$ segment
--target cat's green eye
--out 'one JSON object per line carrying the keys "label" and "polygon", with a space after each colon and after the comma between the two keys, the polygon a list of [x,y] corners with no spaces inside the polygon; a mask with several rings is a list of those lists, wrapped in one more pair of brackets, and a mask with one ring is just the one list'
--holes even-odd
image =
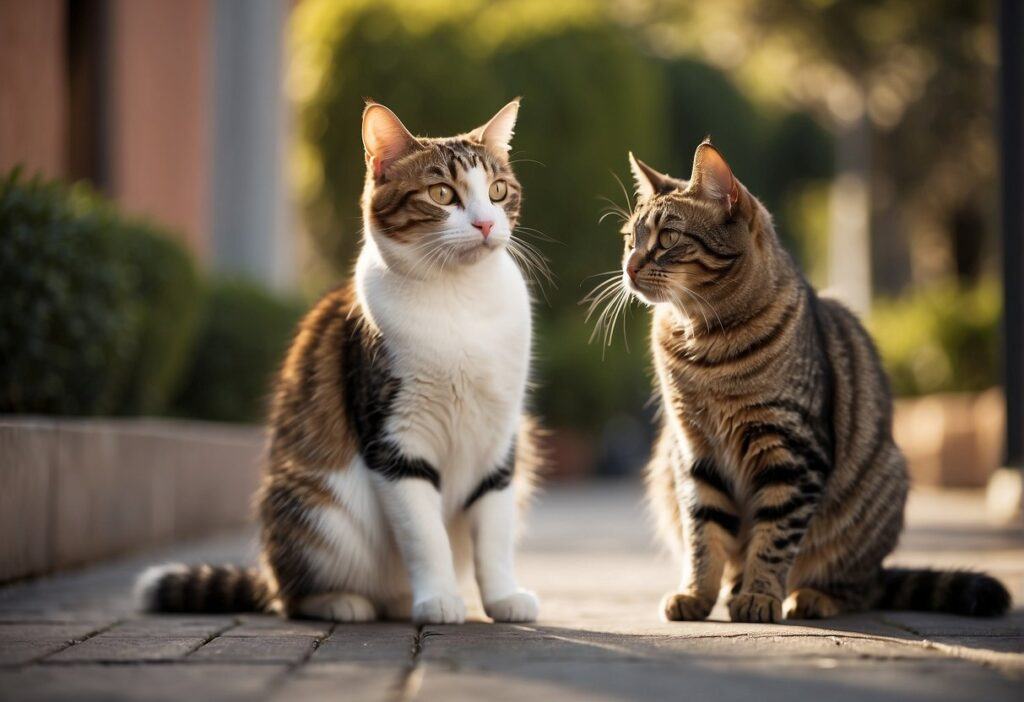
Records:
{"label": "cat's green eye", "polygon": [[433,201],[440,205],[446,206],[452,204],[455,198],[455,194],[452,188],[444,184],[435,184],[428,189],[428,193]]}
{"label": "cat's green eye", "polygon": [[496,180],[490,185],[489,194],[491,201],[496,202],[503,200],[507,194],[507,183],[502,180]]}
{"label": "cat's green eye", "polygon": [[668,249],[674,246],[679,241],[680,235],[678,232],[671,230],[665,230],[660,233],[658,241],[660,247],[664,249]]}

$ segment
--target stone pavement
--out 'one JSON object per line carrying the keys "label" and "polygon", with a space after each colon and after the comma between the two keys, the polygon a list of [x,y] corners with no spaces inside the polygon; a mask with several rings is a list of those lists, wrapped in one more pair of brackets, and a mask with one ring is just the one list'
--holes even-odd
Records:
{"label": "stone pavement", "polygon": [[[663,624],[656,615],[659,596],[674,583],[674,566],[652,543],[639,490],[629,483],[559,488],[542,495],[532,514],[520,561],[523,582],[541,595],[543,619],[535,625],[496,625],[477,621],[460,627],[401,624],[345,625],[284,621],[267,615],[147,617],[133,612],[127,598],[133,574],[145,564],[171,558],[190,561],[252,559],[253,550],[247,535],[230,535],[0,590],[0,700],[235,699],[258,700],[688,700],[1024,700],[1024,610],[994,621],[907,613],[873,613],[816,623],[749,625],[728,623],[720,606],[712,622]],[[980,497],[974,493],[933,492],[913,495],[908,530],[897,560],[905,564],[987,568],[1009,584],[1018,603],[1024,601],[1024,531],[986,527]]]}

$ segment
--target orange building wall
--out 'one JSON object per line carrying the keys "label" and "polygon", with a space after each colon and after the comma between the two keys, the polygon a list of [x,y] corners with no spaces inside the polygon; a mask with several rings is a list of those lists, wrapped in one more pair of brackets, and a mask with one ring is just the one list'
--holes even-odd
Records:
{"label": "orange building wall", "polygon": [[18,163],[25,164],[28,175],[39,172],[48,177],[64,176],[66,165],[65,133],[66,129],[66,80],[64,44],[65,24],[65,0],[0,0],[0,173],[5,173]]}
{"label": "orange building wall", "polygon": [[126,211],[147,215],[177,230],[194,252],[203,257],[209,252],[210,211],[209,194],[210,169],[212,52],[211,47],[213,14],[210,0],[113,0],[110,7],[112,47],[111,54],[112,101],[110,117],[111,194]]}

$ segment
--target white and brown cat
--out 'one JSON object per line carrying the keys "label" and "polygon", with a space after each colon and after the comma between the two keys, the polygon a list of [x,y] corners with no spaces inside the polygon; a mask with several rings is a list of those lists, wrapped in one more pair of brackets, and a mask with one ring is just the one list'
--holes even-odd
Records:
{"label": "white and brown cat", "polygon": [[362,200],[363,244],[353,280],[323,297],[303,320],[277,379],[270,420],[269,453],[258,501],[262,554],[259,568],[172,564],[151,568],[139,578],[137,592],[145,609],[170,612],[276,611],[285,615],[348,621],[398,618],[427,623],[461,623],[467,614],[458,581],[473,568],[486,614],[497,621],[534,621],[538,612],[537,597],[520,587],[514,574],[513,557],[518,508],[536,466],[532,426],[523,411],[531,356],[531,301],[526,283],[513,255],[522,192],[507,158],[519,105],[513,100],[482,127],[453,138],[415,138],[390,109],[372,102],[364,109],[362,131],[367,172]]}

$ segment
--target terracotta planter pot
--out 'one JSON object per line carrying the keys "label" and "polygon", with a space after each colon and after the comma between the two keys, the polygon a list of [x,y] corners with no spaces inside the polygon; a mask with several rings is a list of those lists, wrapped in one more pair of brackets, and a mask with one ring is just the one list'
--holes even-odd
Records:
{"label": "terracotta planter pot", "polygon": [[984,487],[1001,460],[1005,412],[1001,388],[993,388],[981,393],[956,393],[931,395],[918,398],[900,398],[895,401],[894,437],[907,456],[912,479],[917,484],[950,487]]}

